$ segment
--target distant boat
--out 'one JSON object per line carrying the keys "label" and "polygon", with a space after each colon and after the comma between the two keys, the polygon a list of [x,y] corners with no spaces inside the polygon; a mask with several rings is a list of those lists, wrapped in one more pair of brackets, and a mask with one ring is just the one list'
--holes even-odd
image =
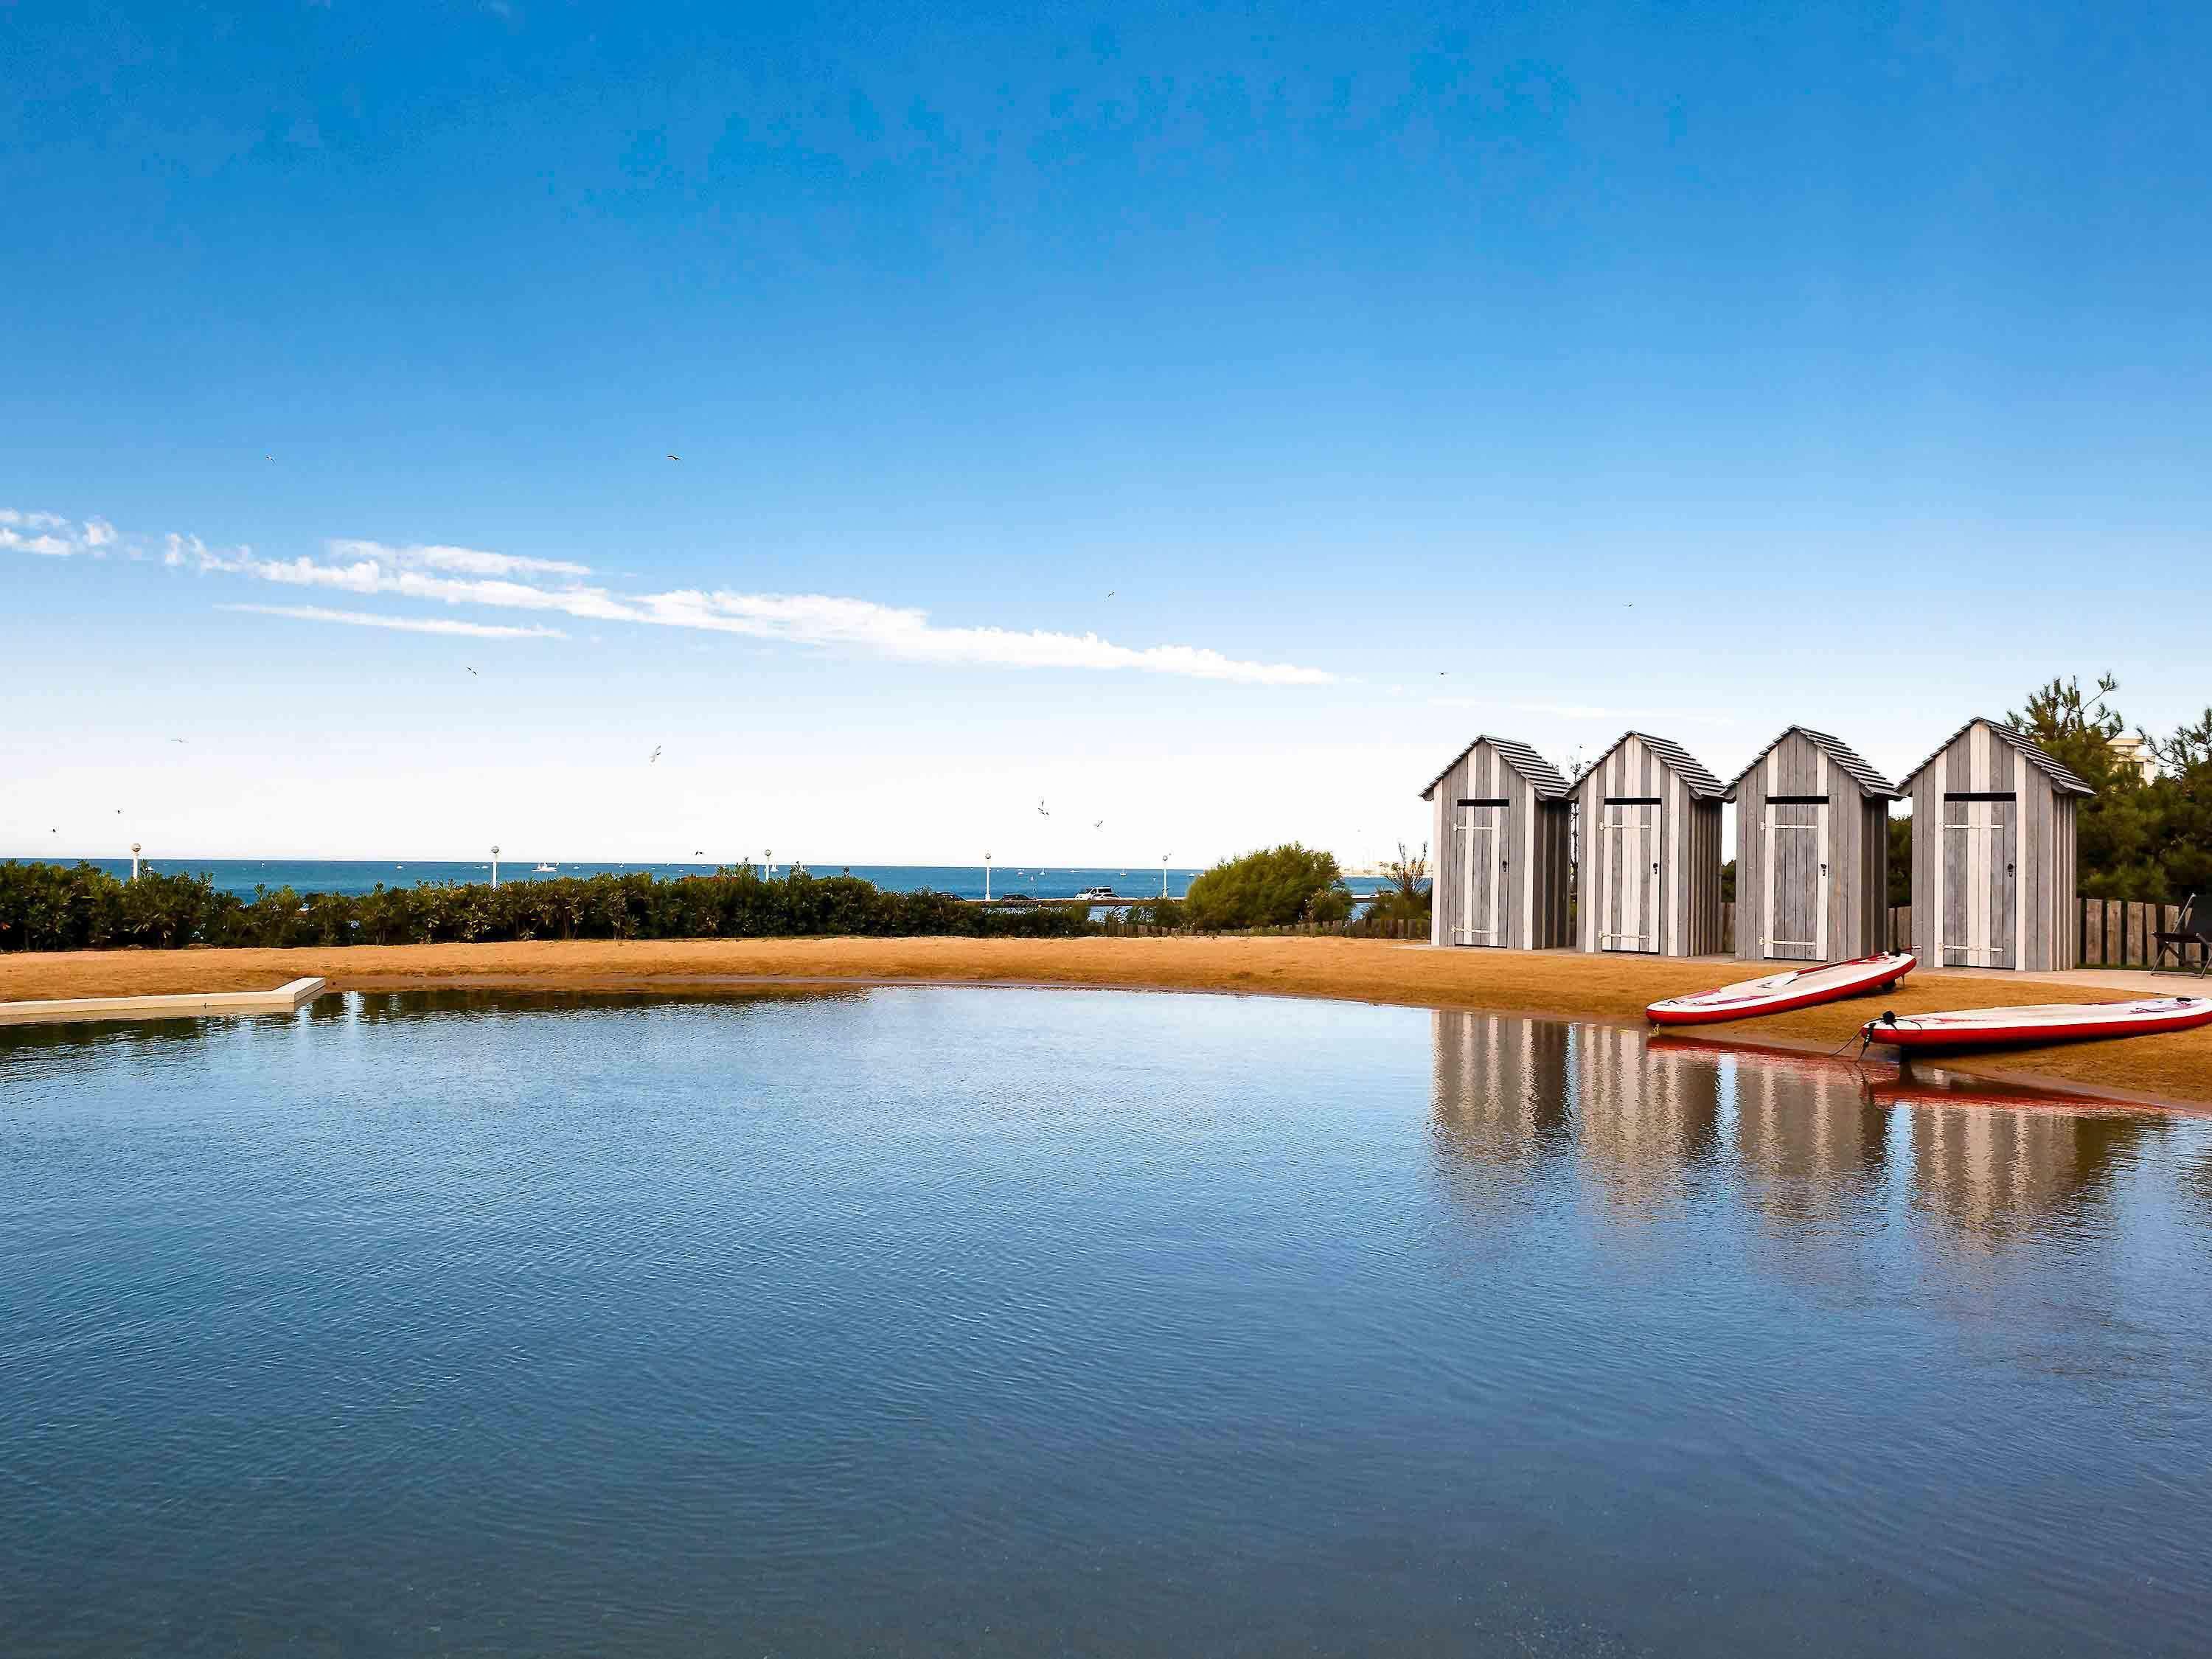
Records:
{"label": "distant boat", "polygon": [[535,867],[535,873],[556,873],[558,866],[556,863],[540,861]]}

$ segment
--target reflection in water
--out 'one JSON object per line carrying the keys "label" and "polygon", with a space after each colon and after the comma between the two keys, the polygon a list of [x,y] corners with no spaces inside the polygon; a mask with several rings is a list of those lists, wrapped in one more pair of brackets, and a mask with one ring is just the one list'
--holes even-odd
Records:
{"label": "reflection in water", "polygon": [[1574,1027],[1571,1067],[1577,1144],[1587,1169],[1614,1202],[1634,1208],[1677,1191],[1686,1166],[1712,1158],[1719,1146],[1720,1083],[1718,1070],[1701,1059],[1648,1048],[1643,1032],[1629,1029],[1589,1025]]}
{"label": "reflection in water", "polygon": [[2115,1172],[2159,1122],[2148,1115],[2115,1111],[2100,1102],[2056,1107],[2003,1094],[1984,1095],[1890,1086],[1875,1090],[1876,1097],[1908,1115],[1915,1201],[1980,1244],[1996,1249],[2053,1221],[2075,1224],[2105,1200]]}
{"label": "reflection in water", "polygon": [[1431,1014],[1433,1120],[1438,1140],[1448,1152],[1468,1164],[1517,1170],[1571,1145],[1565,1079],[1571,1027],[1555,1021],[1483,1016],[1440,1011]]}
{"label": "reflection in water", "polygon": [[1735,1084],[1736,1142],[1745,1168],[1763,1176],[1753,1189],[1754,1200],[1764,1213],[1784,1223],[1834,1219],[1883,1178],[1888,1116],[1868,1095],[1856,1067],[1820,1059],[1738,1054],[1723,1062]]}
{"label": "reflection in water", "polygon": [[[1432,1015],[1432,1116],[1439,1147],[1464,1164],[1516,1170],[1544,1158],[1564,1159],[1613,1204],[1632,1213],[1680,1194],[1687,1171],[1714,1163],[1736,1176],[1747,1204],[1781,1224],[1833,1221],[1873,1202],[1891,1176],[1901,1177],[1916,1206],[1959,1233],[1995,1249],[2054,1221],[2072,1224],[2105,1198],[2114,1174],[2164,1122],[2156,1115],[2116,1109],[2107,1103],[2027,1092],[1961,1092],[1871,1075],[1849,1060],[1757,1050],[1630,1030],[1441,1011]],[[2212,1200],[2212,1169],[2201,1184]]]}

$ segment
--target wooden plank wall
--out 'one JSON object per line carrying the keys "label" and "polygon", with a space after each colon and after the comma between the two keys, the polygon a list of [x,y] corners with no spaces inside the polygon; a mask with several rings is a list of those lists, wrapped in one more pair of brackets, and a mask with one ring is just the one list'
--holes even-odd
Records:
{"label": "wooden plank wall", "polygon": [[[1913,781],[1913,840],[1911,892],[1925,923],[1922,943],[1929,965],[1977,965],[2045,972],[2074,965],[2075,945],[2069,939],[2075,873],[2073,798],[2058,796],[2047,776],[1978,720],[1924,767]],[[1994,837],[1987,856],[1997,872],[2004,861],[2015,868],[2008,888],[1994,872],[1984,890],[1958,890],[1959,884],[1945,884],[1946,811],[1956,811],[1964,822],[1985,824],[2002,818],[2002,803],[1945,803],[1946,793],[2013,791],[2017,796],[2014,836],[2009,844]],[[1996,920],[1998,954],[1988,963],[1964,963],[1954,946],[1966,936],[1974,907],[1988,902]]]}
{"label": "wooden plank wall", "polygon": [[1479,744],[1437,784],[1432,810],[1432,866],[1435,881],[1431,943],[1447,945],[1462,943],[1455,930],[1463,926],[1464,879],[1462,823],[1470,811],[1457,805],[1462,799],[1506,799],[1505,909],[1498,945],[1504,948],[1558,948],[1572,942],[1568,917],[1570,808],[1566,802],[1540,802],[1531,784],[1487,743]]}
{"label": "wooden plank wall", "polygon": [[1828,807],[1793,809],[1826,820],[1819,835],[1820,857],[1830,868],[1825,951],[1817,953],[1817,960],[1844,961],[1881,948],[1886,905],[1888,803],[1866,798],[1854,779],[1802,732],[1788,732],[1738,786],[1736,795],[1738,910],[1729,950],[1741,960],[1767,960],[1765,833],[1769,795],[1827,795]]}
{"label": "wooden plank wall", "polygon": [[[1699,801],[1672,769],[1632,733],[1582,780],[1577,789],[1581,867],[1577,933],[1577,948],[1593,953],[1607,949],[1603,937],[1625,932],[1624,915],[1633,915],[1638,905],[1657,908],[1649,928],[1656,948],[1649,953],[1675,956],[1715,954],[1722,949],[1720,889],[1722,817],[1720,800]],[[1653,884],[1647,871],[1626,871],[1617,838],[1603,834],[1607,797],[1658,797],[1657,822],[1656,859],[1662,870]],[[1631,877],[1637,877],[1636,896],[1625,904]]]}

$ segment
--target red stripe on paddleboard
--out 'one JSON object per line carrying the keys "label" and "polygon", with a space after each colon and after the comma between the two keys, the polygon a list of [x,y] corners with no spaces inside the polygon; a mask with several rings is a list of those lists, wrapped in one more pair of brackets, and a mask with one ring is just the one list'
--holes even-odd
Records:
{"label": "red stripe on paddleboard", "polygon": [[[1741,988],[1729,987],[1690,997],[1662,1000],[1646,1007],[1647,1018],[1656,1024],[1674,1026],[1723,1023],[1816,1006],[1891,984],[1913,969],[1917,959],[1908,953],[1887,954],[1859,960],[1865,963],[1864,971],[1854,976],[1809,988],[1782,987],[1769,994],[1729,1001],[1711,1001]],[[1802,971],[1807,976],[1856,965],[1847,963]]]}
{"label": "red stripe on paddleboard", "polygon": [[[2212,1023],[2212,1000],[2188,999],[2188,1006],[2156,1013],[2115,1013],[2112,1018],[2094,1020],[1996,1022],[1970,1025],[1921,1026],[1907,1019],[1893,1025],[1875,1021],[1862,1029],[1870,1041],[1906,1048],[1929,1049],[2000,1046],[2166,1033],[2198,1028]],[[1957,1018],[1961,1012],[1984,1011],[1952,1011],[1944,1014],[1912,1017],[1923,1019]],[[2086,1009],[2106,1006],[2117,1010],[2136,1008],[2136,1004],[2079,1005]]]}

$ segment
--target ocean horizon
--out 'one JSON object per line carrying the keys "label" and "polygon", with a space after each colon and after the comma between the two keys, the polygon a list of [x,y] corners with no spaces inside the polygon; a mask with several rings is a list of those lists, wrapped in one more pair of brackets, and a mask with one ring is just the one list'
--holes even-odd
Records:
{"label": "ocean horizon", "polygon": [[[234,859],[166,858],[141,860],[141,870],[168,875],[207,876],[217,890],[250,900],[259,889],[360,896],[382,888],[487,882],[492,876],[492,860]],[[1140,900],[1161,896],[1164,872],[1156,866],[994,866],[990,870],[991,896],[1070,899],[1086,888],[1109,887],[1121,897]],[[984,896],[985,866],[805,863],[800,866],[816,877],[853,875],[888,891],[933,890],[966,899]],[[661,863],[579,860],[540,872],[535,860],[501,860],[498,873],[501,884],[556,878],[645,873],[663,879],[710,875],[725,866],[711,862]],[[84,862],[124,878],[131,873],[130,859],[47,857],[36,861],[74,866]],[[1200,869],[1170,867],[1164,872],[1167,896],[1182,897]],[[1346,878],[1354,895],[1371,895],[1386,884],[1377,878]],[[768,866],[777,876],[787,874],[793,866],[788,861]]]}

